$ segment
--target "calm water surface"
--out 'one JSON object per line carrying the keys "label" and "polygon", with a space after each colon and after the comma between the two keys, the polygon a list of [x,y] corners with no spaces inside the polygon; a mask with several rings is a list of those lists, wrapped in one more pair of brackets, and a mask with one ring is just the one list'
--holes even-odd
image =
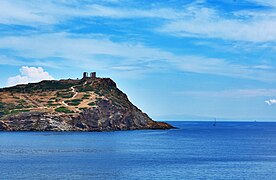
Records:
{"label": "calm water surface", "polygon": [[160,131],[145,130],[141,131],[72,133],[56,132],[0,132],[0,179],[276,179],[276,123],[235,123],[231,122],[218,123],[216,127],[212,126],[212,122],[172,122],[172,124],[180,128],[176,130]]}

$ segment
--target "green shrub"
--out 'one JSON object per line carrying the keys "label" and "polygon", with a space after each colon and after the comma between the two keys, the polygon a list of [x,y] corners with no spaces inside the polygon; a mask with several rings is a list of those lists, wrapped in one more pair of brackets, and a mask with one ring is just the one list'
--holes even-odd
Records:
{"label": "green shrub", "polygon": [[3,108],[4,108],[4,103],[2,102],[0,102],[0,109]]}
{"label": "green shrub", "polygon": [[14,109],[16,110],[12,110],[8,113],[13,114],[24,112],[29,112],[31,110],[18,109]]}
{"label": "green shrub", "polygon": [[84,107],[86,108],[78,108],[81,110],[85,110],[89,108]]}
{"label": "green shrub", "polygon": [[10,111],[8,110],[2,110],[4,111],[0,111],[0,116],[1,114],[4,115],[10,114]]}
{"label": "green shrub", "polygon": [[74,95],[75,94],[70,91],[69,92],[67,91],[59,91],[58,93],[57,91],[57,95],[58,97],[67,98],[72,98]]}
{"label": "green shrub", "polygon": [[49,104],[51,104],[55,102],[53,100],[49,100],[48,103]]}
{"label": "green shrub", "polygon": [[97,104],[95,102],[91,102],[87,105],[91,106],[95,106]]}
{"label": "green shrub", "polygon": [[26,101],[22,99],[21,98],[18,102],[21,104],[27,103],[26,102]]}
{"label": "green shrub", "polygon": [[84,94],[82,98],[83,99],[89,99],[90,95],[91,94]]}
{"label": "green shrub", "polygon": [[21,104],[17,105],[16,104],[15,109],[21,109],[25,107]]}
{"label": "green shrub", "polygon": [[15,99],[21,99],[19,97],[15,96],[12,97]]}
{"label": "green shrub", "polygon": [[74,100],[70,100],[64,101],[69,105],[74,106],[78,106],[82,101],[82,99],[72,99]]}
{"label": "green shrub", "polygon": [[50,107],[55,106],[59,106],[61,104],[54,104],[50,103],[46,105]]}
{"label": "green shrub", "polygon": [[59,107],[54,110],[57,112],[69,113],[73,113],[74,112],[70,110],[65,107]]}
{"label": "green shrub", "polygon": [[82,87],[77,87],[78,91],[81,92],[94,91],[94,88],[91,86],[80,86]]}

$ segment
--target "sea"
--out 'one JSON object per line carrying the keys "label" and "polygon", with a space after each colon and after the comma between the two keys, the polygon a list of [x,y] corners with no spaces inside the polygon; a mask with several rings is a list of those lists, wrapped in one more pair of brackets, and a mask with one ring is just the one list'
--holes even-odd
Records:
{"label": "sea", "polygon": [[126,131],[104,132],[0,132],[0,179],[10,180],[11,179],[26,179],[30,180],[35,179],[51,180],[56,179],[88,179],[103,180],[110,179],[114,180],[119,179],[124,179],[128,180],[137,179],[153,180],[172,179],[224,179],[247,179],[276,180],[276,123],[266,122],[218,122],[215,127],[212,122],[189,122],[179,121],[170,123],[179,129],[165,130],[142,130]]}

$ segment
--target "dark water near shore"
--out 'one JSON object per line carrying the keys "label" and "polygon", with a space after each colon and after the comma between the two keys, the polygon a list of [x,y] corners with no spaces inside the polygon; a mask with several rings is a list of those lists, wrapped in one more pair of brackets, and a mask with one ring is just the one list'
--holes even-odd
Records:
{"label": "dark water near shore", "polygon": [[72,133],[42,132],[0,132],[0,179],[276,179],[276,123],[238,123],[228,122],[218,123],[216,127],[212,126],[212,122],[172,122],[172,124],[180,128],[176,130],[160,131],[145,130],[141,131],[107,132]]}

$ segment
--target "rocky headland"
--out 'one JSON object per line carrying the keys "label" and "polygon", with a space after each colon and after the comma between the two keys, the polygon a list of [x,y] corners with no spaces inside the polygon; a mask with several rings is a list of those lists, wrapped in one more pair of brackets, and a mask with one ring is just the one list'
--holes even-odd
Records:
{"label": "rocky headland", "polygon": [[33,83],[0,89],[0,131],[103,131],[126,130],[153,129],[170,129],[174,127],[166,123],[153,121],[150,117],[135,106],[129,101],[127,95],[117,88],[116,83],[109,78],[86,77],[75,80],[70,79],[66,80],[52,80],[42,81],[38,83]]}

